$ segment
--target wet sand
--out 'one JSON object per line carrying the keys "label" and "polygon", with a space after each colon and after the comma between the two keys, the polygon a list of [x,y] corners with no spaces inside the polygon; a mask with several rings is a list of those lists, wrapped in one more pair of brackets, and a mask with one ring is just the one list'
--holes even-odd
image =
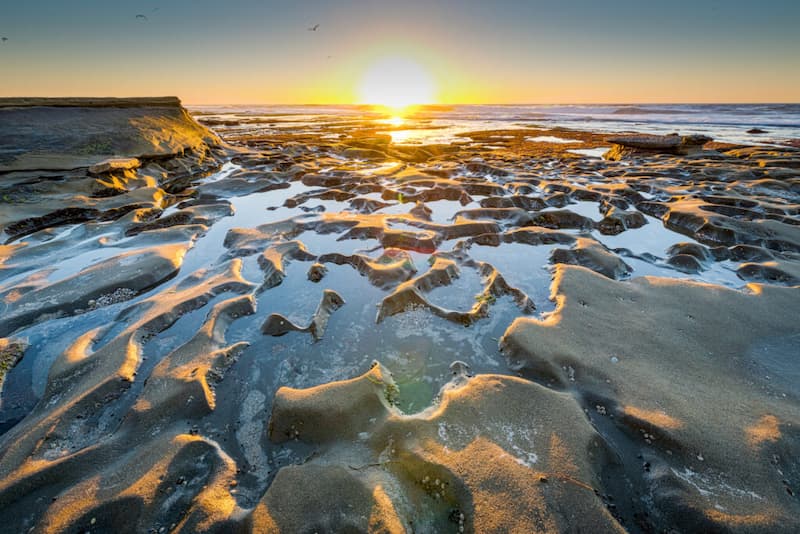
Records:
{"label": "wet sand", "polygon": [[[791,148],[710,143],[690,155],[619,151],[619,162],[601,159],[617,135],[523,126],[477,131],[446,131],[424,121],[395,123],[370,114],[298,116],[202,112],[195,123],[174,100],[143,102],[0,102],[0,112],[28,120],[24,146],[0,146],[0,308],[0,522],[16,532],[370,531],[381,532],[697,531],[790,532],[800,530],[800,432],[800,152]],[[78,113],[94,127],[48,138],[41,121],[72,121]],[[130,158],[105,165],[109,156]]]}

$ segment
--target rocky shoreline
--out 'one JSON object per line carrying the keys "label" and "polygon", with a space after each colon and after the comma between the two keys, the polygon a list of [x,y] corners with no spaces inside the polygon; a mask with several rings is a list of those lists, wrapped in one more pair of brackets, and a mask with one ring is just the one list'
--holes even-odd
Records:
{"label": "rocky shoreline", "polygon": [[0,99],[0,523],[17,532],[440,532],[673,531],[792,532],[800,530],[800,323],[800,150],[715,144],[699,138],[648,138],[537,128],[466,132],[450,144],[405,144],[391,138],[401,128],[370,117],[303,118],[190,116],[177,99]]}

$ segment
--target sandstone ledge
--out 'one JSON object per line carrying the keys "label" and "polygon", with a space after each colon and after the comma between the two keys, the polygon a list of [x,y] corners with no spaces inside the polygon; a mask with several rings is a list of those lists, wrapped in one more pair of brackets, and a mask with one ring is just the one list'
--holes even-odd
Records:
{"label": "sandstone ledge", "polygon": [[14,97],[0,98],[0,108],[15,107],[82,107],[103,108],[107,107],[118,108],[145,107],[182,107],[179,97],[169,96],[164,97],[141,97],[123,98],[101,97]]}
{"label": "sandstone ledge", "polygon": [[182,106],[176,97],[138,99],[82,98],[53,99],[37,98],[18,98],[0,99],[0,172],[43,170],[66,170],[89,167],[107,159],[118,158],[161,159],[182,155],[189,151],[202,152],[221,142],[215,134],[195,121]]}

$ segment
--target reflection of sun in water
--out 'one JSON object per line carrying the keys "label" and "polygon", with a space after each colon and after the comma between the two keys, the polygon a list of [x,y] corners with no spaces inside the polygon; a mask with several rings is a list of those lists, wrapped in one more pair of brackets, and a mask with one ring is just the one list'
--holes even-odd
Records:
{"label": "reflection of sun in water", "polygon": [[399,56],[392,56],[379,59],[369,67],[361,81],[359,89],[361,102],[386,107],[393,115],[391,121],[402,124],[401,114],[402,110],[412,105],[433,103],[435,90],[434,84],[428,72],[417,62],[408,58]]}
{"label": "reflection of sun in water", "polygon": [[405,120],[400,116],[393,116],[389,118],[381,120],[380,122],[387,124],[394,127],[398,127],[402,126],[405,122]]}

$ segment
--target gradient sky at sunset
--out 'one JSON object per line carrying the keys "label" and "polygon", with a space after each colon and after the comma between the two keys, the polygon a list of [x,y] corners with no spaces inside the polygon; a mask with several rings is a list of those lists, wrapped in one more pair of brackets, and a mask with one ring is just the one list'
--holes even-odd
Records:
{"label": "gradient sky at sunset", "polygon": [[[371,64],[388,55],[411,58],[429,72],[436,89],[436,101],[448,103],[711,102],[800,102],[800,0],[725,1],[721,0],[674,0],[663,2],[620,0],[510,1],[369,1],[165,0],[114,2],[106,0],[5,0],[0,3],[0,35],[10,39],[0,45],[0,96],[106,96],[179,95],[187,104],[258,103],[351,103],[359,101],[359,82]],[[318,32],[306,30],[319,22]]]}

